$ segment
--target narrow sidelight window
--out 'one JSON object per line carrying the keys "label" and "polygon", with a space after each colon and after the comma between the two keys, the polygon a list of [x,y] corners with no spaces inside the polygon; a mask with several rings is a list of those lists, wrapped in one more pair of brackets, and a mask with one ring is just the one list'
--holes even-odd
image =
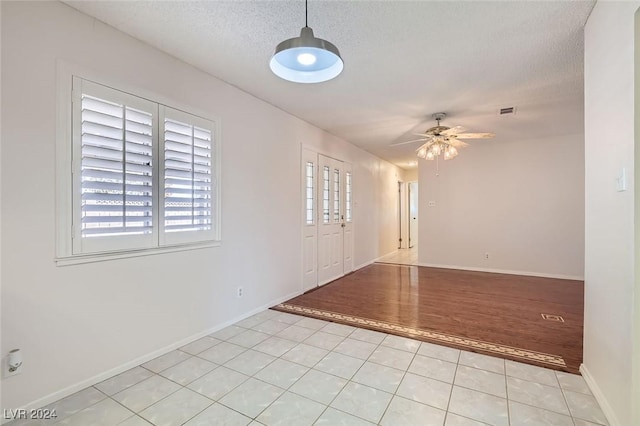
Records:
{"label": "narrow sidelight window", "polygon": [[314,190],[315,192],[314,183],[314,166],[313,162],[306,162],[306,225],[314,225]]}

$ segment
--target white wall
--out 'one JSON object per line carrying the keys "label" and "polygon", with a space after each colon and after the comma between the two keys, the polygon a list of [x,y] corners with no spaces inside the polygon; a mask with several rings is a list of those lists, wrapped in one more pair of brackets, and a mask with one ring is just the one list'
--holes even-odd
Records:
{"label": "white wall", "polygon": [[[585,28],[585,164],[586,168],[585,281],[584,369],[594,384],[602,406],[613,425],[635,425],[631,418],[631,384],[634,263],[634,38],[635,13],[640,2],[597,2]],[[616,191],[616,178],[623,167],[627,170],[629,189],[625,192]]]}
{"label": "white wall", "polygon": [[[17,346],[25,352],[23,374],[2,381],[2,408],[17,408],[26,404],[48,402],[127,364],[244,315],[253,310],[301,291],[300,143],[353,163],[355,266],[362,265],[393,249],[396,236],[388,228],[397,212],[386,205],[401,170],[278,109],[58,2],[2,2],[2,215],[2,354]],[[126,84],[217,116],[222,121],[222,247],[61,267],[55,265],[55,199],[56,60],[96,70]],[[244,298],[235,298],[235,288],[244,286]]]}
{"label": "white wall", "polygon": [[[439,162],[439,176],[436,177],[436,162],[420,160],[419,165],[419,263],[424,264],[453,267],[579,278],[583,277],[584,195],[584,166],[583,135],[578,134],[537,140],[491,141],[478,141],[461,150],[459,156],[452,160]],[[429,201],[435,201],[435,206],[429,208]]]}
{"label": "white wall", "polygon": [[[635,206],[634,219],[634,227],[635,231],[634,246],[635,265],[634,274],[634,305],[633,309],[635,318],[633,328],[634,331],[632,336],[633,346],[632,384],[633,390],[631,398],[632,401],[640,401],[640,250],[638,249],[640,246],[640,173],[634,173],[634,200]],[[635,147],[634,164],[640,164],[640,71],[640,43],[635,43],[634,47],[635,55],[634,82],[634,95]],[[640,8],[635,12],[635,39],[640,38]],[[640,423],[640,404],[632,404],[633,416],[632,418],[636,424]]]}
{"label": "white wall", "polygon": [[378,252],[382,255],[390,253],[398,249],[399,214],[398,209],[398,181],[402,181],[402,171],[389,163],[381,162],[378,168],[377,205],[386,207],[379,209],[378,221],[380,232],[378,243]]}
{"label": "white wall", "polygon": [[[0,243],[0,285],[0,289],[2,288],[2,244]],[[2,56],[0,53],[0,100],[2,97]],[[0,164],[2,164],[2,136],[0,131]],[[0,224],[2,224],[2,198],[0,195]],[[0,342],[0,361],[4,361],[4,351],[2,351],[2,345]],[[0,319],[1,319],[2,315],[2,294],[0,290]],[[0,107],[0,129],[2,129],[2,110]],[[0,6],[0,24],[2,21],[2,9]],[[0,29],[0,47],[2,44],[2,32]],[[2,226],[0,226],[0,241],[2,241]],[[2,388],[0,385],[0,401],[2,401]],[[2,175],[0,172],[0,189],[2,186]]]}
{"label": "white wall", "polygon": [[407,182],[418,181],[419,177],[419,171],[418,167],[416,167],[409,170],[405,170],[404,173],[404,181]]}

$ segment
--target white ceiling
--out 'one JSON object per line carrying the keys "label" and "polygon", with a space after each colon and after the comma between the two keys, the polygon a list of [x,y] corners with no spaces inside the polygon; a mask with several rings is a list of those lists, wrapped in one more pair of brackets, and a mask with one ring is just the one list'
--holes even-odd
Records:
{"label": "white ceiling", "polygon": [[[449,114],[443,125],[462,125],[472,132],[496,132],[495,143],[506,143],[516,138],[535,139],[583,132],[583,28],[595,1],[496,2],[366,1],[309,1],[309,25],[318,37],[329,40],[339,48],[345,64],[343,74],[326,83],[306,85],[286,82],[271,73],[268,64],[276,44],[285,39],[298,36],[304,21],[304,1],[65,1],[71,6],[248,92],[294,115],[404,168],[411,168],[419,143],[393,147],[389,144],[415,139],[411,134],[435,125],[430,114],[442,111]],[[517,106],[516,116],[498,116],[498,108]]]}

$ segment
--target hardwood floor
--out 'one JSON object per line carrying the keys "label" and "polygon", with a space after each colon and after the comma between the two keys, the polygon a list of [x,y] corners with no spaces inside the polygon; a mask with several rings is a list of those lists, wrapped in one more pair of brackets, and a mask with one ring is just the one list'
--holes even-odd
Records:
{"label": "hardwood floor", "polygon": [[[578,281],[411,266],[384,264],[373,264],[326,285],[278,305],[275,309],[415,338],[444,345],[570,372],[577,373],[582,360],[583,320],[583,281]],[[559,315],[565,322],[545,320],[541,314]]]}

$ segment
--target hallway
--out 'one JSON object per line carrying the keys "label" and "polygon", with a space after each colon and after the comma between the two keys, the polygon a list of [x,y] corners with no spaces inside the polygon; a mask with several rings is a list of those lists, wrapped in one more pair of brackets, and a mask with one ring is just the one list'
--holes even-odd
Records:
{"label": "hallway", "polygon": [[411,265],[418,266],[418,248],[419,247],[415,246],[409,249],[399,249],[392,253],[386,255],[376,260],[376,263],[385,263],[407,265]]}

